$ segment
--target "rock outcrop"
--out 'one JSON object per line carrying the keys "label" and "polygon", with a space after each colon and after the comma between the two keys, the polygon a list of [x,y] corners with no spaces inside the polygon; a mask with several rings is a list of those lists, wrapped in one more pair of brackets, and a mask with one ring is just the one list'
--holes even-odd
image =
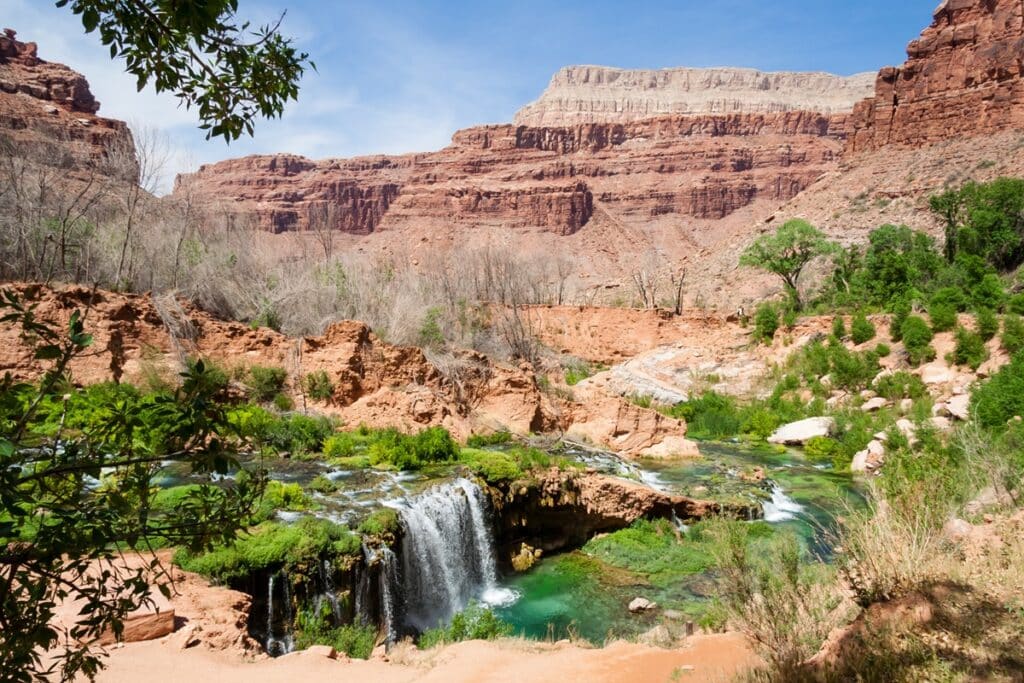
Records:
{"label": "rock outcrop", "polygon": [[271,232],[333,230],[356,235],[429,227],[534,229],[564,237],[580,231],[598,212],[619,221],[642,223],[675,215],[678,224],[690,218],[718,220],[760,200],[776,203],[793,197],[834,165],[845,135],[845,116],[796,111],[779,113],[672,116],[627,123],[578,125],[568,127],[486,126],[456,132],[450,146],[436,153],[317,161],[289,155],[247,157],[204,166],[194,175],[178,178],[179,192],[188,188],[199,198],[236,217],[237,222]]}
{"label": "rock outcrop", "polygon": [[64,65],[45,61],[38,57],[36,44],[19,42],[13,29],[5,29],[0,38],[0,153],[25,159],[35,164],[68,170],[82,174],[97,171],[104,175],[133,182],[139,176],[132,137],[125,122],[103,118],[97,115],[100,107],[83,76]]}
{"label": "rock outcrop", "polygon": [[533,126],[568,126],[586,123],[620,123],[668,115],[695,115],[749,113],[773,113],[803,110],[828,114],[850,112],[857,102],[871,95],[874,73],[864,73],[846,77],[823,73],[769,72],[739,68],[669,68],[657,70],[634,70],[585,65],[564,67],[557,72],[539,99],[519,110],[514,117],[514,124]]}
{"label": "rock outcrop", "polygon": [[945,0],[935,11],[932,25],[907,46],[908,59],[901,67],[885,67],[878,74],[874,97],[858,104],[851,119],[851,135],[848,148],[851,152],[873,150],[888,146],[919,147],[942,141],[1024,129],[1024,6],[1017,0]]}

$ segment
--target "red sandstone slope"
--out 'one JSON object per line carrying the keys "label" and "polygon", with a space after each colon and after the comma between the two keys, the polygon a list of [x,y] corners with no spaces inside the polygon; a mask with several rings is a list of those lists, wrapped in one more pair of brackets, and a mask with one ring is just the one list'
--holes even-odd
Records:
{"label": "red sandstone slope", "polygon": [[23,158],[34,163],[82,172],[97,169],[109,174],[115,165],[117,176],[133,181],[137,176],[132,138],[126,123],[97,116],[100,105],[95,99],[85,78],[66,66],[38,59],[36,43],[19,43],[13,30],[7,29],[0,36],[0,154]]}

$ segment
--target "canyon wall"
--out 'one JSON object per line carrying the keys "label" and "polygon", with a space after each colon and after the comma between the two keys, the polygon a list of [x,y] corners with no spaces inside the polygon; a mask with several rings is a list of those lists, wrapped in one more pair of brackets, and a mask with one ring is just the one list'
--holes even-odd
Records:
{"label": "canyon wall", "polygon": [[849,112],[856,103],[872,94],[875,73],[863,73],[848,77],[822,73],[769,72],[738,68],[671,68],[656,70],[632,70],[598,66],[569,66],[558,71],[540,98],[517,112],[513,123],[532,126],[560,126],[600,122],[624,122],[668,115],[692,115],[746,113],[772,113],[805,110],[828,114]]}
{"label": "canyon wall", "polygon": [[5,29],[0,36],[0,154],[28,161],[33,164],[65,170],[80,175],[96,172],[126,180],[136,180],[138,173],[133,140],[126,123],[97,116],[101,104],[94,98],[85,77],[66,66],[38,58],[36,44],[19,42],[13,30]]}
{"label": "canyon wall", "polygon": [[331,229],[361,236],[415,224],[535,229],[564,236],[576,233],[598,212],[610,213],[618,220],[645,221],[665,215],[719,220],[760,199],[778,202],[793,197],[834,164],[845,134],[845,116],[796,111],[780,113],[661,117],[626,123],[584,124],[569,127],[485,126],[456,132],[450,146],[435,153],[316,162],[289,155],[247,157],[204,166],[195,175],[179,178],[178,191],[189,189],[228,212],[252,220],[257,228],[273,232]]}
{"label": "canyon wall", "polygon": [[850,152],[870,151],[888,147],[919,147],[942,141],[1024,129],[1024,5],[1018,0],[945,0],[935,11],[932,24],[907,47],[908,59],[901,67],[885,67],[878,74],[874,97],[857,105],[851,118],[852,133],[848,148]]}

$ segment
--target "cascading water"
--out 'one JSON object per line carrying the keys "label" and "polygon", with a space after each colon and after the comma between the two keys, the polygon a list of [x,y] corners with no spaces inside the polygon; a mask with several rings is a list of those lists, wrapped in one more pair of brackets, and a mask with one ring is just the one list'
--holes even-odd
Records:
{"label": "cascading water", "polygon": [[763,503],[763,519],[767,522],[781,522],[796,519],[797,515],[803,511],[803,507],[785,493],[781,487],[773,482],[771,500]]}
{"label": "cascading water", "polygon": [[[286,576],[282,576],[281,586],[282,600],[278,602],[276,596],[279,574],[271,574],[268,581],[268,591],[265,648],[268,654],[275,657],[291,652],[294,648],[294,639],[290,630],[293,619],[291,600],[290,583]],[[280,614],[276,611],[279,606]]]}
{"label": "cascading water", "polygon": [[393,503],[401,516],[405,531],[402,543],[401,585],[404,606],[402,625],[421,631],[447,621],[475,598],[489,604],[498,604],[515,599],[515,593],[498,587],[493,537],[487,521],[485,497],[479,487],[468,480],[461,478],[452,482],[437,486],[411,499]]}
{"label": "cascading water", "polygon": [[397,634],[395,626],[395,592],[399,589],[397,559],[390,548],[384,547],[381,552],[381,567],[378,579],[381,604],[381,621],[388,644],[396,639]]}
{"label": "cascading water", "polygon": [[320,576],[323,592],[316,597],[315,604],[316,613],[320,613],[324,599],[330,604],[332,615],[336,623],[340,623],[342,619],[342,612],[340,602],[338,599],[333,579],[333,569],[329,560],[323,559],[320,565]]}

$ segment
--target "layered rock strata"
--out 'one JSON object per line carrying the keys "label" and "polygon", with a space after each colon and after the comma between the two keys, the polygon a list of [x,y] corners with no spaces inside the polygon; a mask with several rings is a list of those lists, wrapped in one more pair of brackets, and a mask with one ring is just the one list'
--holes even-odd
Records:
{"label": "layered rock strata", "polygon": [[871,95],[874,73],[863,73],[845,77],[824,73],[770,72],[739,68],[671,68],[656,70],[634,70],[585,65],[565,67],[557,72],[540,98],[517,112],[513,123],[532,126],[561,126],[600,122],[625,122],[668,115],[694,115],[748,113],[773,113],[803,110],[828,114],[849,112],[857,102]]}
{"label": "layered rock strata", "polygon": [[851,153],[888,147],[919,147],[942,141],[1024,129],[1024,5],[1017,0],[945,0],[935,11],[932,24],[907,47],[908,60],[901,66],[884,68],[879,72],[873,97],[857,105],[851,118],[852,133],[848,148]]}
{"label": "layered rock strata", "polygon": [[204,166],[195,175],[179,178],[179,192],[187,187],[219,209],[263,230],[274,232],[330,229],[357,235],[430,223],[456,226],[536,229],[562,236],[575,234],[599,212],[620,220],[640,222],[667,216],[720,219],[761,199],[779,203],[793,197],[833,165],[845,134],[845,116],[802,112],[665,117],[636,122],[551,128],[504,125],[480,127],[456,132],[450,146],[436,153],[317,162],[289,155],[247,157]]}

